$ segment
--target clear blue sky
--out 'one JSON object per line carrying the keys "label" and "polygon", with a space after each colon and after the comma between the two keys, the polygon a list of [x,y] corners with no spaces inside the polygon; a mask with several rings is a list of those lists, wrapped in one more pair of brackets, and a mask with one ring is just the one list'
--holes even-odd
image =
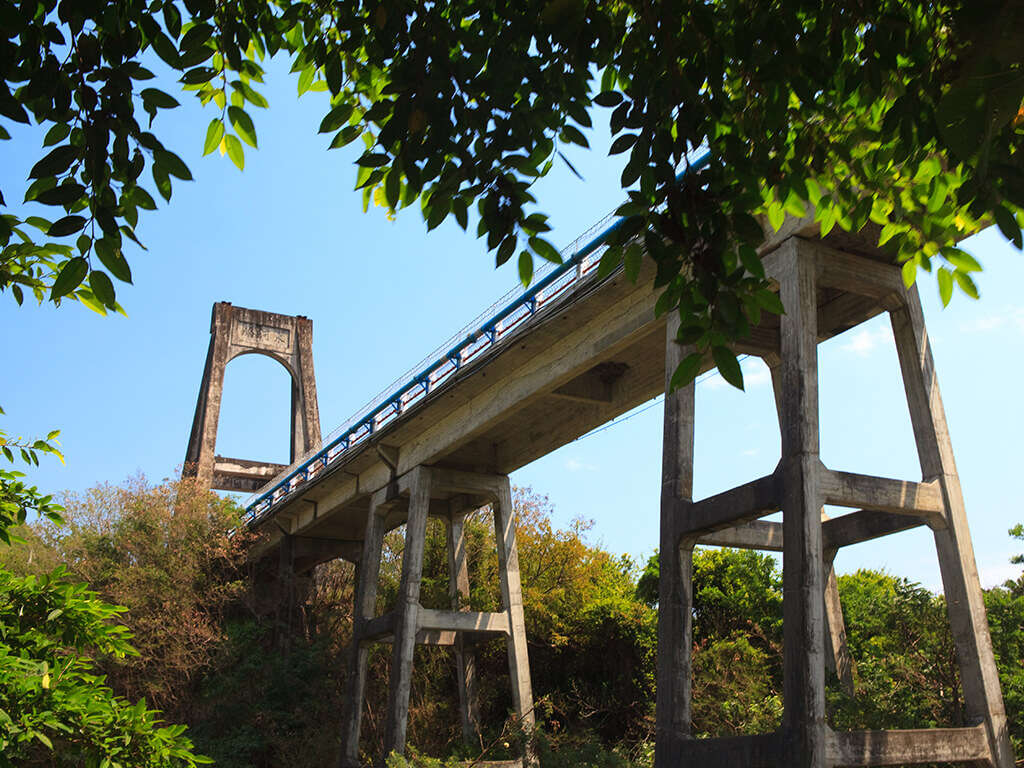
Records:
{"label": "clear blue sky", "polygon": [[[32,436],[61,427],[68,465],[47,461],[30,478],[46,490],[80,489],[142,473],[154,480],[173,475],[183,459],[206,353],[211,306],[215,301],[313,318],[314,354],[323,432],[332,430],[517,282],[513,263],[497,271],[482,243],[450,221],[428,235],[418,209],[405,210],[391,223],[380,208],[362,212],[360,193],[353,192],[355,147],[327,152],[328,139],[315,134],[326,103],[321,93],[296,99],[294,81],[276,64],[266,88],[271,110],[253,110],[261,150],[247,150],[245,173],[239,173],[225,156],[199,157],[210,115],[182,94],[183,107],[158,117],[157,132],[189,163],[197,181],[176,183],[171,204],[144,216],[138,232],[149,251],[128,250],[135,285],[118,288],[129,317],[100,317],[79,305],[16,308],[9,296],[0,297],[0,321],[6,341],[0,391],[7,432]],[[1019,572],[1007,559],[1024,545],[1010,540],[1005,531],[1024,517],[1015,481],[1019,478],[1024,413],[1019,394],[1024,368],[1024,258],[991,229],[965,243],[984,265],[979,303],[959,295],[942,311],[932,279],[923,277],[922,292],[983,583],[991,586]],[[662,409],[657,404],[519,470],[512,481],[549,495],[560,523],[579,516],[595,520],[592,538],[611,550],[645,558],[657,545]],[[821,346],[822,459],[835,468],[917,480],[919,473],[888,322],[878,319]],[[713,376],[698,386],[696,493],[705,496],[771,471],[778,459],[779,438],[765,369],[747,360],[747,393],[740,393]],[[287,462],[290,383],[282,367],[261,356],[244,356],[228,366],[217,450],[222,455]],[[553,242],[564,245],[618,204],[621,162],[600,150],[569,153],[585,182],[560,167],[535,190],[542,209],[554,218]],[[838,568],[882,567],[935,588],[939,581],[934,549],[927,531],[917,531],[843,550]],[[9,126],[15,140],[0,143],[0,187],[12,205],[21,199],[28,170],[39,155],[40,132]],[[594,147],[607,146],[606,130],[591,133]],[[45,214],[42,206],[32,204],[19,212]]]}

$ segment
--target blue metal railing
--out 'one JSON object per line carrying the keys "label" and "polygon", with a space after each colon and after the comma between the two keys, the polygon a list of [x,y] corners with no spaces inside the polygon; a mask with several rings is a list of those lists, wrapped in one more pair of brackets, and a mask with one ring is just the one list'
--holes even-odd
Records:
{"label": "blue metal railing", "polygon": [[[342,456],[403,414],[419,400],[429,394],[481,352],[498,344],[522,323],[527,323],[548,303],[564,295],[569,288],[591,274],[600,261],[596,253],[625,220],[619,218],[580,248],[570,257],[486,320],[475,330],[406,382],[381,399],[364,415],[352,421],[349,426],[313,454],[302,459],[294,469],[290,467],[245,503],[245,520],[250,524],[261,518],[276,504],[297,488],[324,471]],[[708,164],[710,155],[706,152],[689,163],[688,172],[698,171]]]}

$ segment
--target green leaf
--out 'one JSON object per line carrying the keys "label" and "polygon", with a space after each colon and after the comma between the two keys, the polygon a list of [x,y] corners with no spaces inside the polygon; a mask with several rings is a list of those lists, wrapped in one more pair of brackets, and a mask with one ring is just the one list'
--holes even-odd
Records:
{"label": "green leaf", "polygon": [[1018,250],[1022,250],[1022,235],[1021,230],[1013,216],[1003,205],[997,205],[994,209],[993,213],[998,227],[1004,236],[1015,245]]}
{"label": "green leaf", "polygon": [[638,136],[634,134],[627,134],[629,133],[618,136],[613,142],[609,150],[609,155],[615,155],[627,151],[636,143]]}
{"label": "green leaf", "polygon": [[735,355],[728,347],[717,345],[712,348],[712,355],[715,363],[722,377],[730,384],[743,391],[744,385],[742,371],[739,363]]}
{"label": "green leaf", "polygon": [[623,98],[622,94],[616,91],[602,91],[595,96],[593,101],[600,106],[609,108],[617,106],[621,102]]}
{"label": "green leaf", "polygon": [[669,390],[674,391],[693,382],[700,370],[702,363],[703,357],[700,353],[692,352],[680,362],[673,374],[669,386]]}
{"label": "green leaf", "polygon": [[938,156],[932,155],[923,160],[918,166],[918,170],[913,180],[916,183],[927,183],[942,171],[941,161]]}
{"label": "green leaf", "polygon": [[797,218],[803,217],[806,213],[806,209],[803,201],[794,189],[791,189],[786,198],[783,205],[785,212]]}
{"label": "green leaf", "polygon": [[968,253],[958,248],[948,248],[943,250],[942,254],[946,260],[958,270],[966,272],[981,271],[982,268],[975,258]]}
{"label": "green leaf", "polygon": [[385,178],[384,189],[385,198],[391,210],[396,211],[399,207],[401,196],[401,174],[397,168],[392,168],[387,173]]}
{"label": "green leaf", "polygon": [[[430,200],[429,214],[427,220],[428,231],[431,231],[440,225],[447,216],[450,210],[450,200],[444,198],[440,194],[435,194]],[[381,171],[375,171],[370,175],[379,174]]]}
{"label": "green leaf", "polygon": [[355,161],[357,165],[368,168],[374,168],[386,165],[391,161],[387,154],[379,153],[371,153],[367,152]]}
{"label": "green leaf", "polygon": [[589,149],[589,143],[581,131],[574,126],[567,124],[563,126],[560,137],[563,142],[575,144]]}
{"label": "green leaf", "polygon": [[532,281],[534,268],[532,254],[528,251],[524,250],[519,254],[518,267],[520,280],[524,288],[528,287]]}
{"label": "green leaf", "polygon": [[954,279],[964,293],[974,299],[978,299],[980,294],[976,285],[970,275],[964,272],[958,270],[953,273]]}
{"label": "green leaf", "polygon": [[693,345],[706,335],[706,330],[703,326],[697,325],[681,326],[678,331],[675,341],[680,344],[685,345]]}
{"label": "green leaf", "polygon": [[51,146],[57,144],[65,139],[70,134],[71,130],[70,126],[64,123],[57,123],[48,130],[43,142],[43,146]]}
{"label": "green leaf", "polygon": [[151,170],[152,175],[158,191],[163,198],[167,201],[171,200],[172,190],[172,185],[167,172],[162,165],[153,164]]}
{"label": "green leaf", "polygon": [[526,231],[534,234],[538,233],[551,231],[552,227],[548,224],[546,215],[539,213],[533,213],[522,222],[522,228]]}
{"label": "green leaf", "polygon": [[175,6],[173,2],[165,2],[163,5],[163,15],[165,24],[172,37],[176,39],[180,36],[182,23],[180,11]]}
{"label": "green leaf", "polygon": [[560,253],[551,243],[544,239],[536,236],[528,238],[529,247],[542,258],[554,264],[562,264],[562,259]]}
{"label": "green leaf", "polygon": [[737,248],[738,255],[746,270],[754,276],[763,279],[765,276],[765,270],[762,262],[756,250],[749,245],[745,244]]}
{"label": "green leaf", "polygon": [[514,252],[517,245],[517,237],[513,234],[508,234],[502,241],[497,250],[496,257],[496,267],[499,267],[508,261]]}
{"label": "green leaf", "polygon": [[232,134],[227,134],[223,140],[225,144],[226,150],[229,157],[239,170],[244,170],[244,151],[241,143],[237,137]]}
{"label": "green leaf", "polygon": [[353,106],[348,103],[343,103],[330,111],[323,119],[319,128],[319,133],[327,133],[335,130],[346,124],[349,120],[353,112]]}
{"label": "green leaf", "polygon": [[46,234],[52,237],[61,237],[69,235],[79,231],[85,226],[87,219],[78,215],[69,215],[57,220],[52,224]]}
{"label": "green leaf", "polygon": [[105,237],[95,242],[95,248],[97,255],[101,262],[117,279],[130,284],[132,280],[130,268],[119,247],[111,238]]}
{"label": "green leaf", "polygon": [[940,209],[945,202],[948,194],[948,186],[943,178],[939,177],[932,182],[932,192],[927,203],[927,209],[928,213],[933,214],[940,210]]}
{"label": "green leaf", "polygon": [[197,85],[209,82],[218,74],[217,70],[211,67],[197,67],[187,71],[179,81],[187,85]]}
{"label": "green leaf", "polygon": [[940,296],[943,306],[948,306],[952,296],[954,282],[953,281],[953,274],[947,268],[940,268],[937,273],[937,278]]}
{"label": "green leaf", "polygon": [[154,152],[154,159],[155,163],[160,165],[171,175],[183,180],[192,180],[192,175],[185,163],[175,154],[166,150],[158,150]]}
{"label": "green leaf", "polygon": [[157,204],[152,195],[140,186],[133,186],[131,192],[131,202],[137,206],[147,211],[157,211]]}
{"label": "green leaf", "polygon": [[227,110],[229,118],[239,137],[252,147],[257,148],[257,139],[254,126],[252,120],[244,110],[239,107],[233,106],[229,106]]}
{"label": "green leaf", "polygon": [[239,81],[234,81],[230,84],[245,97],[244,98],[257,107],[266,108],[269,106],[268,100],[246,83]]}
{"label": "green leaf", "polygon": [[617,73],[614,67],[609,65],[605,67],[602,72],[601,85],[601,91],[611,91],[615,86],[617,79]]}
{"label": "green leaf", "polygon": [[88,279],[89,285],[93,293],[98,300],[108,307],[113,308],[115,304],[115,292],[114,287],[109,277],[103,272],[99,270],[92,270],[89,275]]}
{"label": "green leaf", "polygon": [[361,135],[362,131],[362,127],[358,125],[352,125],[344,128],[336,134],[328,149],[335,149],[345,146],[353,141]]}
{"label": "green leaf", "polygon": [[623,248],[620,246],[610,246],[604,252],[600,260],[597,272],[598,279],[603,279],[612,273],[620,264],[623,258]]}
{"label": "green leaf", "polygon": [[629,281],[635,284],[638,278],[642,262],[642,249],[638,242],[633,242],[626,248],[623,260],[624,266],[624,274]]}
{"label": "green leaf", "polygon": [[180,106],[179,102],[171,96],[160,90],[155,88],[148,88],[142,90],[140,94],[145,104],[150,104],[157,107],[168,109]]}
{"label": "green leaf", "polygon": [[302,70],[298,79],[297,85],[298,95],[300,96],[309,90],[315,75],[316,69],[313,65],[309,65]]}
{"label": "green leaf", "polygon": [[69,144],[56,147],[33,166],[29,174],[29,178],[38,179],[45,177],[54,176],[64,173],[78,157],[80,151],[78,147]]}
{"label": "green leaf", "polygon": [[203,156],[208,155],[218,148],[223,137],[224,137],[225,129],[223,121],[219,118],[214,118],[209,125],[204,144]]}
{"label": "green leaf", "polygon": [[754,298],[759,306],[766,311],[779,315],[785,315],[785,310],[778,293],[765,288],[758,291],[754,294]]}
{"label": "green leaf", "polygon": [[179,55],[175,44],[164,34],[158,30],[151,40],[151,44],[156,53],[166,64],[175,69],[179,68]]}
{"label": "green leaf", "polygon": [[55,300],[70,293],[82,283],[89,271],[87,260],[81,257],[74,257],[64,264],[51,289],[50,299]]}
{"label": "green leaf", "polygon": [[909,259],[904,262],[901,268],[901,273],[904,285],[908,289],[913,286],[916,279],[917,266],[915,259]]}
{"label": "green leaf", "polygon": [[[462,229],[466,232],[468,225],[468,207],[465,200],[461,197],[456,197],[452,199],[452,210],[457,222]],[[413,199],[411,191],[412,187],[407,183],[403,190],[403,205],[409,205]]]}
{"label": "green leaf", "polygon": [[35,201],[47,205],[70,205],[80,199],[85,193],[85,187],[80,184],[73,182],[67,182],[51,189],[41,192],[34,197]]}

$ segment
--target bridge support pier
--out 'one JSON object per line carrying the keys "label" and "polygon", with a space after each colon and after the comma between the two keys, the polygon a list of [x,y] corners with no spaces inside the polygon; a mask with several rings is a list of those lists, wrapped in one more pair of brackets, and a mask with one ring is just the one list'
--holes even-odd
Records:
{"label": "bridge support pier", "polygon": [[[366,684],[368,645],[372,642],[391,641],[393,645],[385,730],[385,753],[405,751],[415,644],[454,646],[459,680],[462,729],[466,739],[479,739],[473,642],[487,637],[504,636],[506,640],[514,711],[525,728],[532,728],[534,719],[511,491],[508,478],[419,466],[371,496],[362,557],[358,566],[353,628],[344,699],[341,768],[354,768],[359,765],[359,734]],[[479,508],[490,503],[494,516],[502,605],[500,613],[472,612],[467,604],[469,585],[463,527],[467,510]],[[444,517],[448,523],[449,595],[452,601],[451,610],[424,609],[419,600],[427,520],[430,513]],[[406,532],[398,599],[393,610],[380,616],[374,615],[384,532],[405,522]]]}
{"label": "bridge support pier", "polygon": [[[780,318],[776,345],[762,353],[773,370],[781,431],[781,459],[775,473],[701,501],[693,501],[694,384],[666,393],[661,516],[661,555],[655,768],[685,765],[738,768],[821,768],[955,762],[998,768],[1013,768],[1014,759],[956,467],[917,291],[904,289],[898,267],[792,237],[763,259],[769,277],[777,281],[786,313]],[[832,731],[825,718],[825,666],[828,654],[835,656],[837,673],[852,682],[852,668],[846,652],[831,561],[838,548],[922,525],[933,529],[961,677],[966,717],[961,727],[894,731]],[[695,740],[691,734],[692,550],[697,542],[783,552],[784,710],[781,726],[775,733]],[[847,328],[885,310],[890,315],[923,476],[921,483],[832,471],[819,458],[817,343],[819,317]],[[666,355],[666,382],[688,351],[676,343],[677,319],[669,322]],[[821,513],[825,504],[857,510],[831,519]],[[779,511],[783,513],[782,524],[758,519]]]}

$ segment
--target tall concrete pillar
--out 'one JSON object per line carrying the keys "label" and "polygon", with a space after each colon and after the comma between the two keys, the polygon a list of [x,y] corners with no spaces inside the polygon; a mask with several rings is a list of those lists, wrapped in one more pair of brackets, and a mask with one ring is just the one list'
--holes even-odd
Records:
{"label": "tall concrete pillar", "polygon": [[825,588],[822,538],[818,412],[817,327],[816,269],[813,254],[801,247],[799,241],[791,240],[782,247],[774,278],[780,282],[780,296],[787,313],[781,317],[780,335],[782,399],[779,409],[781,416],[781,503],[783,515],[783,624],[784,636],[783,725],[785,762],[795,768],[825,768],[827,733],[825,714],[824,592]]}
{"label": "tall concrete pillar", "polygon": [[291,380],[291,429],[290,462],[318,446],[321,440],[319,416],[312,353],[312,321],[303,316],[290,316],[232,306],[229,302],[217,302],[212,309],[211,338],[183,469],[183,477],[194,477],[205,487],[227,490],[255,492],[286,467],[280,464],[216,456],[215,450],[225,368],[232,359],[243,354],[262,354],[279,362],[289,373]]}

